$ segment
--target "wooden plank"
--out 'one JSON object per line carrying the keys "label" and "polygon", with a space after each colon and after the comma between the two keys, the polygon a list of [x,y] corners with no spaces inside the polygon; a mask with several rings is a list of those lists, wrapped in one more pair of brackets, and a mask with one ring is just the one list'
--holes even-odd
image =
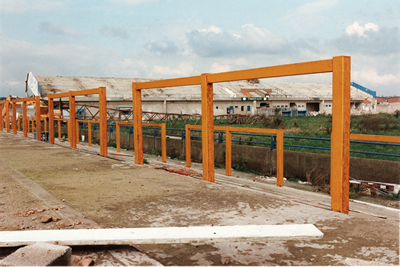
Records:
{"label": "wooden plank", "polygon": [[135,163],[138,164],[142,165],[144,164],[143,155],[143,140],[142,117],[142,109],[141,90],[137,90],[137,83],[133,83],[132,86],[132,98],[133,104],[134,126],[134,145],[135,159]]}
{"label": "wooden plank", "polygon": [[163,88],[170,87],[186,86],[193,85],[200,85],[201,81],[200,76],[195,76],[191,77],[188,77],[171,79],[142,82],[137,82],[136,85],[136,89],[140,90],[141,89]]}
{"label": "wooden plank", "polygon": [[19,231],[0,231],[0,247],[12,247],[28,245],[38,242],[54,243],[71,246],[92,245],[153,244],[190,243],[202,241],[215,242],[217,241],[228,240],[234,241],[239,240],[255,240],[298,239],[308,238],[313,239],[323,237],[323,233],[311,224],[288,224],[284,225],[250,225],[228,226],[203,226],[181,227],[166,227],[103,229],[80,229],[58,230],[41,230]]}
{"label": "wooden plank", "polygon": [[186,160],[186,167],[191,167],[191,139],[190,135],[191,135],[190,129],[190,125],[186,124],[185,127],[185,138],[186,136],[185,142]]}
{"label": "wooden plank", "polygon": [[38,96],[35,97],[36,116],[36,139],[39,141],[41,141],[41,125],[40,108],[40,97]]}
{"label": "wooden plank", "polygon": [[355,134],[350,134],[350,140],[366,141],[377,142],[399,143],[400,143],[400,136],[387,136],[373,135]]}
{"label": "wooden plank", "polygon": [[202,109],[202,141],[203,173],[203,180],[215,183],[214,160],[214,131],[213,108],[213,85],[207,81],[207,74],[201,74],[201,87]]}
{"label": "wooden plank", "polygon": [[282,77],[289,76],[310,74],[332,72],[333,69],[332,60],[323,60],[319,61],[315,61],[283,65],[268,67],[250,69],[244,70],[234,71],[212,74],[208,74],[208,82],[213,83],[233,81],[254,79],[265,78]]}
{"label": "wooden plank", "polygon": [[332,123],[331,154],[331,181],[330,185],[331,201],[331,210],[343,213],[348,214],[349,210],[349,177],[350,155],[350,57],[341,56],[341,57],[333,57],[333,84]]}
{"label": "wooden plank", "polygon": [[106,157],[108,156],[107,132],[107,106],[106,91],[106,87],[100,87],[99,98],[99,105],[100,133],[100,155]]}

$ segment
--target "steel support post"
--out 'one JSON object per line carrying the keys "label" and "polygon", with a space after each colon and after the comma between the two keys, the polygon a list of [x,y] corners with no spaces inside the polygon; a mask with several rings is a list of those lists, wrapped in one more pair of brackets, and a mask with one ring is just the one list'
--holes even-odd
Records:
{"label": "steel support post", "polygon": [[330,183],[331,205],[331,210],[348,214],[349,210],[349,176],[350,154],[350,57],[345,56],[333,57],[333,84],[332,121],[331,155],[331,172]]}
{"label": "steel support post", "polygon": [[231,176],[232,156],[232,141],[231,127],[227,125],[226,129],[225,142],[226,140],[225,149],[225,156],[226,174],[227,176]]}
{"label": "steel support post", "polygon": [[277,162],[277,168],[276,172],[277,184],[278,187],[282,187],[283,186],[284,166],[284,133],[282,129],[278,129],[276,133],[277,139],[276,148],[277,146],[277,154],[276,158]]}
{"label": "steel support post", "polygon": [[12,103],[12,123],[11,121],[12,125],[13,133],[16,134],[17,134],[17,125],[16,108],[16,104],[13,100],[11,103]]}
{"label": "steel support post", "polygon": [[99,108],[100,108],[99,112],[100,128],[100,152],[101,156],[107,157],[108,156],[107,139],[107,104],[106,91],[106,87],[100,87],[99,90]]}
{"label": "steel support post", "polygon": [[70,113],[69,124],[69,137],[70,145],[72,149],[76,149],[76,126],[75,107],[75,96],[70,91],[69,98],[69,109]]}
{"label": "steel support post", "polygon": [[186,167],[191,167],[191,139],[190,134],[191,136],[189,125],[186,124],[185,127],[185,142],[186,160]]}
{"label": "steel support post", "polygon": [[[54,144],[55,143],[55,139],[54,137],[55,133],[54,128],[54,102],[53,98],[48,98],[48,108],[49,126],[49,142],[50,144]],[[57,134],[60,135],[60,133]]]}
{"label": "steel support post", "polygon": [[23,133],[24,137],[28,137],[29,123],[27,115],[27,102],[25,101],[23,101]]}
{"label": "steel support post", "polygon": [[36,139],[39,141],[41,141],[41,126],[40,109],[40,98],[41,97],[37,96],[35,98],[36,117]]}
{"label": "steel support post", "polygon": [[132,91],[134,119],[134,143],[135,163],[138,164],[143,165],[143,140],[142,119],[142,109],[141,90],[136,88],[137,84],[136,83],[132,83]]}
{"label": "steel support post", "polygon": [[203,180],[211,182],[215,182],[214,163],[214,131],[213,108],[213,84],[207,81],[207,74],[201,74],[201,87],[202,109],[202,137],[203,175]]}

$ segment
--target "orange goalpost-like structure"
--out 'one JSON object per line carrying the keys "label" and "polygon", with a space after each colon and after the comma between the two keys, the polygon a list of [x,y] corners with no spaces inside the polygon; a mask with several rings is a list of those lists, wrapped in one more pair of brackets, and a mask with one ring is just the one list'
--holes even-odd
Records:
{"label": "orange goalpost-like structure", "polygon": [[214,163],[214,133],[213,110],[213,83],[217,83],[241,80],[257,79],[301,75],[324,73],[332,73],[332,127],[331,150],[331,210],[344,213],[348,213],[349,209],[349,173],[350,151],[350,56],[338,56],[331,59],[251,69],[211,74],[202,74],[198,76],[143,82],[136,82],[132,83],[132,97],[134,112],[134,137],[135,163],[143,165],[143,142],[142,119],[142,106],[141,91],[146,89],[196,85],[201,85],[202,111],[202,134],[203,168],[203,180],[215,182]]}

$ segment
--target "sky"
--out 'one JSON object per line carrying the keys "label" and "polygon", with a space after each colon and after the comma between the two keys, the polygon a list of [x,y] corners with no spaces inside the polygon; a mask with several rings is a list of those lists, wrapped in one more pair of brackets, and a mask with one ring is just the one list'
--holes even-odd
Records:
{"label": "sky", "polygon": [[[58,76],[79,76],[165,79],[236,70],[326,59],[342,55],[351,56],[351,80],[384,96],[400,95],[400,0],[216,0],[0,0],[0,96],[15,95],[24,96],[26,73],[30,71],[35,75]],[[332,83],[332,74],[316,74],[281,78],[268,79],[268,81],[324,83]]]}

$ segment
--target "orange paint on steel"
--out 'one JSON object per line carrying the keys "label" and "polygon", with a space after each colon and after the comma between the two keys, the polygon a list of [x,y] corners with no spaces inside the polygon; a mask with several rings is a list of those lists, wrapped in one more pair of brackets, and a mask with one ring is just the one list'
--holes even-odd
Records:
{"label": "orange paint on steel", "polygon": [[277,138],[276,142],[277,154],[276,158],[277,162],[277,172],[276,170],[277,186],[279,187],[283,187],[284,166],[284,134],[283,129],[278,129],[277,131],[276,129],[276,134]]}
{"label": "orange paint on steel", "polygon": [[6,110],[5,119],[6,129],[9,134],[10,132],[10,121],[9,106],[9,102],[7,99],[5,103]]}
{"label": "orange paint on steel", "polygon": [[132,83],[132,92],[134,123],[134,145],[135,159],[135,163],[138,164],[142,165],[144,164],[143,159],[143,141],[142,118],[142,109],[141,90],[137,89],[138,83]]}
{"label": "orange paint on steel", "polygon": [[334,57],[333,62],[332,109],[332,128],[331,151],[331,180],[330,184],[331,204],[331,210],[347,214],[349,211],[349,176],[350,154],[350,57],[343,57]]}
{"label": "orange paint on steel", "polygon": [[16,103],[13,101],[11,102],[12,106],[12,119],[11,117],[12,123],[11,121],[12,125],[13,133],[16,134],[17,134],[17,127],[16,123],[17,125],[16,110]]}
{"label": "orange paint on steel", "polygon": [[78,123],[79,123],[77,119],[76,121],[76,134],[77,138],[76,139],[76,143],[79,144],[79,127]]}
{"label": "orange paint on steel", "polygon": [[233,127],[227,126],[226,129],[226,138],[225,136],[226,141],[226,145],[225,150],[226,150],[225,155],[226,176],[231,176],[231,171],[232,165],[231,161],[232,147],[231,128]]}
{"label": "orange paint on steel", "polygon": [[61,121],[59,121],[57,122],[58,128],[58,138],[61,142]]}
{"label": "orange paint on steel", "polygon": [[28,135],[29,127],[29,123],[27,113],[27,102],[25,101],[23,101],[23,133],[24,137],[27,137]]}
{"label": "orange paint on steel", "polygon": [[166,151],[166,124],[164,123],[146,123],[142,125],[157,127],[160,127],[161,129],[161,136],[162,156],[162,162],[164,162],[165,163],[167,158]]}
{"label": "orange paint on steel", "polygon": [[190,125],[186,124],[185,127],[185,136],[186,138],[185,143],[186,161],[186,167],[191,167],[191,142]]}
{"label": "orange paint on steel", "polygon": [[136,89],[140,90],[143,89],[149,89],[162,87],[162,88],[179,86],[200,85],[201,83],[201,76],[191,76],[193,77],[189,77],[170,79],[160,80],[145,82],[137,82]]}
{"label": "orange paint on steel", "polygon": [[[54,137],[55,133],[54,126],[54,101],[53,99],[49,97],[48,100],[48,108],[49,126],[49,142],[50,144],[54,144],[55,143],[55,139]],[[58,134],[60,138],[60,131]],[[60,124],[60,122],[57,123]]]}
{"label": "orange paint on steel", "polygon": [[[145,123],[141,125],[144,126],[161,127],[161,146],[162,162],[166,163],[167,159],[166,142],[166,124],[164,123]],[[133,125],[134,127],[134,122],[123,122],[119,121],[117,122],[116,123],[116,138],[117,148],[117,152],[120,152],[120,125]]]}
{"label": "orange paint on steel", "polygon": [[39,141],[41,141],[41,127],[40,110],[40,98],[41,97],[37,96],[35,98],[35,104],[36,110],[35,108],[36,118],[36,139]]}
{"label": "orange paint on steel", "polygon": [[20,132],[21,130],[21,125],[20,120],[21,122],[22,118],[21,116],[18,116],[17,121],[17,132]]}
{"label": "orange paint on steel", "polygon": [[69,97],[70,119],[69,123],[70,131],[70,139],[69,137],[71,149],[76,149],[77,138],[76,137],[76,126],[75,107],[75,97],[71,91]]}
{"label": "orange paint on steel", "polygon": [[282,65],[267,67],[258,68],[243,70],[226,72],[222,73],[208,74],[208,82],[213,83],[226,82],[233,81],[254,79],[261,78],[268,78],[289,76],[321,73],[332,72],[333,69],[332,64],[332,60],[322,60],[320,61],[315,61],[299,63]]}
{"label": "orange paint on steel", "polygon": [[350,134],[350,140],[366,141],[377,142],[397,143],[400,143],[400,136],[388,136],[372,135],[354,134]]}
{"label": "orange paint on steel", "polygon": [[2,112],[4,104],[0,103],[0,131],[3,131],[4,125],[3,116]]}
{"label": "orange paint on steel", "polygon": [[107,134],[107,110],[106,87],[99,87],[98,93],[99,93],[99,109],[100,131],[100,155],[106,157],[108,156]]}
{"label": "orange paint on steel", "polygon": [[92,145],[92,131],[91,122],[88,122],[88,146],[91,147]]}
{"label": "orange paint on steel", "polygon": [[120,151],[120,125],[118,121],[116,123],[116,150],[118,154]]}
{"label": "orange paint on steel", "polygon": [[44,118],[44,131],[47,131],[47,118]]}
{"label": "orange paint on steel", "polygon": [[202,122],[202,140],[203,176],[203,180],[215,183],[214,160],[214,128],[213,105],[213,84],[208,82],[207,74],[201,74],[201,82]]}

